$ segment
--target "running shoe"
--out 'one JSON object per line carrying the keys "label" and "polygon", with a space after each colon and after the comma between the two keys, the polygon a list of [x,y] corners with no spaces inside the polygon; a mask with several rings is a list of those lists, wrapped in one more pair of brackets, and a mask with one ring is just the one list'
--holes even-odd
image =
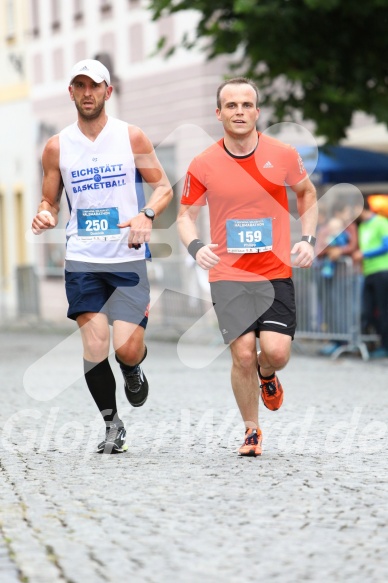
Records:
{"label": "running shoe", "polygon": [[140,365],[138,365],[130,372],[121,368],[125,383],[124,384],[125,394],[130,404],[134,407],[140,407],[147,401],[149,387],[148,382]]}
{"label": "running shoe", "polygon": [[274,411],[278,410],[281,406],[283,402],[283,398],[284,394],[282,386],[276,374],[275,373],[271,379],[262,379],[259,374],[260,381],[261,397],[264,404],[269,410]]}
{"label": "running shoe", "polygon": [[334,342],[329,344],[328,344],[321,349],[320,349],[318,354],[324,356],[330,356],[341,346],[341,342]]}
{"label": "running shoe", "polygon": [[388,351],[383,348],[379,348],[369,353],[370,360],[371,359],[388,358]]}
{"label": "running shoe", "polygon": [[126,451],[128,447],[125,443],[126,435],[126,431],[124,427],[114,423],[111,423],[106,429],[105,440],[98,444],[97,448],[99,453],[105,453],[109,454],[114,453],[122,453]]}
{"label": "running shoe", "polygon": [[249,456],[254,457],[262,455],[262,433],[260,429],[252,429],[248,428],[245,433],[245,438],[244,442],[240,448],[238,452],[240,456]]}
{"label": "running shoe", "polygon": [[258,373],[260,382],[261,396],[262,400],[264,404],[269,410],[274,411],[278,410],[281,406],[283,402],[284,392],[281,384],[275,372],[272,377],[268,379],[263,379],[260,374],[260,367],[258,364]]}

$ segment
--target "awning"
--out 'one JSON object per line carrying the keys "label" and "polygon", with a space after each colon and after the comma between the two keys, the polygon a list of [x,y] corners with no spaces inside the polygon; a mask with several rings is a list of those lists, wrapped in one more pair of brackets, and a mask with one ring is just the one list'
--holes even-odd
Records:
{"label": "awning", "polygon": [[306,168],[310,175],[311,180],[316,184],[325,184],[329,183],[334,184],[347,182],[352,184],[363,183],[375,183],[388,182],[388,155],[361,149],[338,146],[322,146],[318,148],[318,162],[316,148],[299,146],[297,148],[303,159]]}

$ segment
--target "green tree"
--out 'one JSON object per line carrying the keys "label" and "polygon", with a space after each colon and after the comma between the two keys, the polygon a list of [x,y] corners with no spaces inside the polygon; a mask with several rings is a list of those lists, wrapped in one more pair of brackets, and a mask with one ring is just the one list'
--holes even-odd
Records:
{"label": "green tree", "polygon": [[273,107],[272,122],[295,119],[295,111],[299,110],[305,119],[314,120],[318,134],[325,136],[329,142],[336,142],[345,135],[346,128],[350,125],[353,112],[360,111],[375,115],[379,121],[388,122],[388,0],[223,0],[149,0],[153,19],[183,10],[194,9],[201,13],[194,39],[183,37],[180,43],[189,48],[205,39],[205,49],[209,58],[224,54],[231,54],[231,69],[255,79],[261,88],[262,104]]}

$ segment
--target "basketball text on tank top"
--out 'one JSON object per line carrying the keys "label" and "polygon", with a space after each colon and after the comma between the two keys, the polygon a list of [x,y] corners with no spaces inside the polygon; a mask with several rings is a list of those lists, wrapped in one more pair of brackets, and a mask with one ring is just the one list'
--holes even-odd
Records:
{"label": "basketball text on tank top", "polygon": [[148,245],[144,245],[138,250],[128,248],[129,228],[118,228],[116,224],[125,222],[135,216],[145,204],[141,175],[136,168],[128,132],[128,123],[109,117],[107,123],[94,142],[88,139],[80,130],[77,123],[72,124],[59,133],[60,153],[60,168],[70,213],[70,218],[66,228],[66,260],[72,260],[99,263],[118,263],[143,259],[149,257]]}

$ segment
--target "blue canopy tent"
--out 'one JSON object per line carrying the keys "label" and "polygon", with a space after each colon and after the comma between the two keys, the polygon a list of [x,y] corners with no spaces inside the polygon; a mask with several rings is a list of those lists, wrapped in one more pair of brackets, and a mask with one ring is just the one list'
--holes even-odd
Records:
{"label": "blue canopy tent", "polygon": [[375,183],[388,182],[388,155],[380,153],[355,148],[336,146],[323,146],[318,148],[318,162],[316,148],[306,146],[297,148],[303,159],[306,168],[309,173],[312,180],[315,184],[358,183]]}

